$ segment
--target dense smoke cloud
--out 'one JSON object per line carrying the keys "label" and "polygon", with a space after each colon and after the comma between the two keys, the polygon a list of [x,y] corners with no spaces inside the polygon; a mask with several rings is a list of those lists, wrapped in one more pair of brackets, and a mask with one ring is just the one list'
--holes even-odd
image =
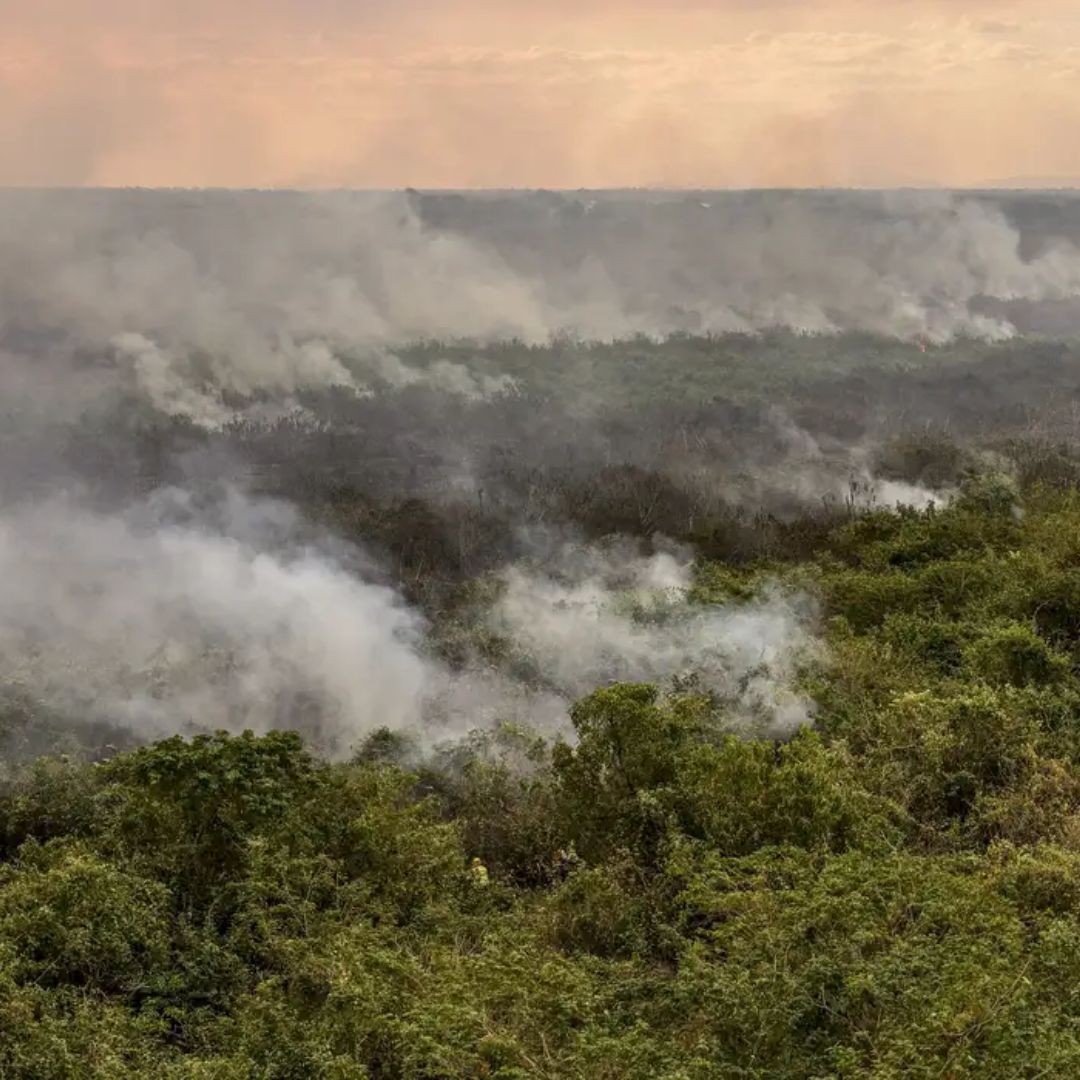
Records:
{"label": "dense smoke cloud", "polygon": [[480,398],[501,388],[468,380],[467,373],[445,365],[425,374],[411,371],[382,348],[387,342],[433,337],[543,335],[546,329],[533,302],[496,257],[485,255],[464,239],[426,233],[401,197],[289,197],[221,195],[7,193],[0,198],[0,333],[14,351],[41,350],[44,336],[52,352],[112,359],[118,370],[118,385],[141,393],[154,407],[211,427],[233,414],[222,399],[270,395],[278,397],[334,386],[365,393],[362,372],[396,387],[430,378],[440,388]]}
{"label": "dense smoke cloud", "polygon": [[104,514],[69,498],[9,508],[0,519],[0,680],[72,718],[117,723],[145,737],[187,730],[297,727],[325,753],[345,753],[374,728],[412,729],[428,742],[513,717],[550,729],[564,728],[570,702],[610,678],[665,681],[680,674],[699,673],[706,687],[731,700],[741,716],[753,711],[773,726],[789,727],[806,719],[806,706],[784,688],[810,644],[805,613],[791,600],[773,597],[744,609],[711,608],[646,623],[617,606],[628,598],[617,583],[665,593],[669,603],[688,583],[688,565],[667,555],[621,565],[617,572],[610,556],[582,551],[567,585],[511,567],[490,622],[537,665],[543,683],[532,687],[478,664],[453,672],[425,650],[423,621],[395,592],[366,576],[361,556],[312,533],[287,506],[247,499],[235,492],[212,507],[197,508],[183,492],[164,492],[119,514]]}
{"label": "dense smoke cloud", "polygon": [[228,531],[164,520],[159,507],[139,506],[121,515],[103,515],[66,499],[6,512],[0,522],[0,646],[6,683],[18,685],[71,717],[111,720],[148,737],[186,729],[300,726],[327,750],[345,749],[353,736],[380,724],[405,725],[417,722],[428,675],[417,651],[422,625],[391,591],[349,574],[316,548],[265,550],[269,522],[260,508],[234,498]]}
{"label": "dense smoke cloud", "polygon": [[596,340],[680,332],[751,332],[773,327],[824,333],[852,330],[939,341],[961,334],[996,340],[1013,334],[1016,317],[1057,328],[1080,293],[1080,251],[1072,240],[1037,225],[1022,228],[990,199],[929,193],[844,195],[785,194],[456,196],[233,193],[7,192],[0,199],[0,342],[12,354],[49,348],[53,355],[109,356],[154,406],[211,425],[230,413],[224,399],[338,386],[364,393],[367,374],[398,387],[422,378],[478,398],[500,389],[467,380],[468,372],[443,369],[421,375],[395,363],[393,346],[420,339],[520,339],[538,344],[562,333]]}
{"label": "dense smoke cloud", "polygon": [[[732,725],[778,733],[808,721],[812,708],[795,690],[800,664],[816,655],[813,606],[806,598],[768,589],[748,604],[687,605],[692,553],[564,543],[567,534],[652,536],[660,528],[695,538],[702,523],[729,526],[735,551],[753,513],[846,500],[924,506],[947,499],[958,465],[926,483],[878,477],[871,427],[822,433],[780,408],[723,399],[656,402],[622,391],[612,366],[591,386],[589,349],[564,348],[562,334],[589,340],[731,330],[873,331],[902,338],[1003,337],[1052,309],[1058,329],[1080,287],[1080,252],[1047,207],[1025,217],[982,198],[941,195],[560,195],[476,196],[10,192],[0,195],[0,390],[6,403],[0,478],[0,681],[71,718],[117,722],[144,737],[197,728],[300,727],[325,753],[343,754],[378,726],[416,730],[426,743],[510,718],[565,732],[571,702],[604,682],[693,680]],[[453,619],[439,605],[447,587],[486,575],[500,587],[471,629],[479,635],[452,661],[426,618]],[[228,480],[297,501],[297,508],[236,493],[204,501],[200,484]],[[551,527],[558,541],[542,552],[513,538],[522,527]],[[383,564],[310,523],[311,513],[385,557]],[[555,393],[530,388],[533,358],[553,365]],[[662,363],[667,345],[653,353],[618,347],[607,360]],[[486,634],[504,642],[501,660],[476,645]],[[709,343],[682,364],[720,362]],[[84,497],[43,496],[79,484]]]}

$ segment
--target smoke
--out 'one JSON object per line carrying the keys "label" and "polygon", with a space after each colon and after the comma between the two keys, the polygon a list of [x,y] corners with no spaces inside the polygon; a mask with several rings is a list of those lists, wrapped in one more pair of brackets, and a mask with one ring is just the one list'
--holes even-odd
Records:
{"label": "smoke", "polygon": [[547,340],[562,332],[596,340],[694,330],[715,334],[782,326],[811,333],[856,329],[902,337],[1009,336],[1014,326],[1003,312],[982,311],[980,301],[1055,302],[1080,295],[1080,250],[1066,237],[1026,237],[994,201],[944,193],[868,194],[713,194],[710,198],[529,195],[498,197],[180,192],[5,192],[0,200],[0,327],[37,325],[88,347],[103,347],[122,334],[141,334],[170,356],[204,356],[222,387],[245,390],[349,381],[339,357],[356,347],[432,338]]}
{"label": "smoke", "polygon": [[385,350],[378,350],[362,358],[360,362],[380,381],[391,389],[399,390],[408,387],[422,386],[434,391],[461,398],[471,402],[489,401],[496,398],[516,393],[519,385],[508,375],[473,374],[465,365],[445,359],[438,359],[425,368],[408,365],[393,353]]}
{"label": "smoke", "polygon": [[[865,445],[842,445],[829,452],[813,435],[797,425],[780,409],[772,408],[769,415],[786,454],[779,464],[756,469],[745,478],[752,492],[752,501],[758,505],[774,503],[785,497],[803,505],[815,502],[844,503],[861,509],[904,506],[924,510],[933,505],[945,505],[956,493],[947,488],[937,490],[921,485],[879,478],[874,469],[874,447]],[[744,485],[743,496],[749,494]]]}
{"label": "smoke", "polygon": [[230,408],[223,399],[227,396],[249,399],[255,395],[268,395],[287,407],[298,408],[294,397],[299,391],[341,387],[358,394],[366,393],[324,343],[317,341],[299,343],[279,341],[276,349],[267,351],[265,361],[255,372],[233,364],[230,355],[195,356],[164,349],[140,333],[128,332],[115,336],[110,343],[120,364],[130,368],[132,390],[163,414],[186,419],[203,428],[218,429],[249,411]]}
{"label": "smoke", "polygon": [[[70,716],[111,721],[149,737],[183,730],[299,727],[329,752],[345,750],[356,735],[383,723],[403,727],[417,722],[429,675],[418,651],[423,626],[391,591],[350,574],[317,547],[267,546],[270,520],[264,508],[234,496],[228,512],[228,529],[170,522],[159,504],[144,504],[119,515],[103,515],[66,498],[7,511],[0,523],[0,647],[4,680]],[[288,536],[290,515],[282,511],[273,516]]]}
{"label": "smoke", "polygon": [[692,562],[688,552],[662,552],[649,558],[633,557],[623,544],[606,549],[567,547],[543,571],[533,572],[520,565],[508,568],[503,575],[505,590],[489,616],[489,625],[535,666],[543,681],[568,701],[610,681],[651,682],[669,686],[674,679],[711,693],[733,727],[751,727],[774,734],[789,731],[808,722],[811,704],[795,690],[798,667],[821,653],[814,631],[815,609],[809,597],[772,588],[751,603],[738,605],[690,605],[685,601],[692,582]]}
{"label": "smoke", "polygon": [[484,255],[465,240],[424,230],[401,197],[290,197],[214,195],[7,192],[0,197],[0,338],[15,352],[39,353],[46,337],[53,352],[115,359],[121,389],[133,389],[159,410],[214,428],[233,414],[223,399],[294,395],[302,391],[341,387],[363,394],[366,390],[355,369],[367,369],[393,387],[421,381],[448,392],[477,399],[506,390],[505,381],[475,378],[449,361],[419,373],[376,349],[390,342],[432,337],[508,337],[526,326],[530,337],[541,337],[545,327],[519,284],[495,256]]}
{"label": "smoke", "polygon": [[[217,430],[238,419],[270,421],[285,414],[306,414],[296,395],[306,390],[342,388],[357,396],[372,396],[371,388],[357,379],[323,341],[309,341],[302,344],[279,342],[277,352],[268,352],[268,364],[260,370],[257,384],[230,365],[228,357],[201,357],[168,352],[138,332],[119,334],[110,342],[119,362],[130,369],[130,384],[136,395],[164,415],[183,418],[206,430]],[[440,358],[425,368],[408,365],[391,352],[378,349],[353,361],[390,390],[418,386],[476,403],[516,392],[517,385],[510,376],[473,375],[465,365]],[[229,407],[225,399],[230,396],[250,402],[241,408]],[[249,401],[254,395],[270,395],[270,406],[265,400]]]}
{"label": "smoke", "polygon": [[[807,722],[812,708],[798,689],[799,666],[817,652],[812,602],[774,587],[747,604],[690,604],[691,554],[673,549],[644,559],[632,548],[556,544],[496,573],[502,589],[479,623],[506,651],[494,660],[477,647],[455,668],[435,658],[438,638],[364,554],[305,525],[298,510],[236,494],[206,504],[185,491],[135,497],[180,467],[172,451],[198,453],[205,469],[264,469],[269,489],[306,493],[316,482],[353,491],[344,524],[385,544],[416,579],[442,560],[464,579],[492,569],[476,552],[500,545],[505,522],[589,520],[590,532],[676,527],[688,536],[716,504],[858,499],[923,506],[950,494],[877,479],[870,447],[832,444],[775,412],[736,437],[737,406],[657,418],[646,431],[642,412],[602,419],[585,399],[541,407],[485,357],[449,360],[429,338],[551,343],[563,333],[596,339],[783,327],[818,333],[858,330],[939,340],[962,333],[995,340],[1013,333],[1009,305],[1065,302],[1080,293],[1080,251],[1061,235],[1031,237],[989,201],[949,196],[570,196],[362,196],[11,192],[0,195],[0,386],[6,406],[0,535],[0,680],[76,719],[116,721],[146,737],[205,728],[299,728],[326,753],[343,754],[374,727],[417,730],[428,741],[513,718],[549,731],[564,730],[571,702],[609,680],[700,686],[734,727],[778,733]],[[30,500],[35,484],[61,489],[66,460],[91,450],[75,470],[111,500],[111,510],[75,496]],[[294,431],[211,436],[240,418],[258,423],[296,414],[312,421]],[[125,426],[130,401],[205,429],[189,440],[185,425]],[[536,361],[562,362],[558,341]],[[407,502],[434,489],[430,503]]]}
{"label": "smoke", "polygon": [[223,398],[289,394],[333,386],[364,392],[362,369],[394,387],[418,381],[477,400],[504,391],[498,376],[479,376],[446,363],[421,373],[393,361],[392,346],[429,339],[549,341],[562,333],[603,341],[641,334],[753,332],[778,326],[813,334],[857,330],[940,342],[959,334],[994,340],[1012,336],[1018,312],[1037,327],[1040,305],[1049,305],[1060,330],[1061,305],[1080,297],[1080,248],[1064,235],[1026,234],[989,199],[943,194],[713,194],[707,201],[693,196],[457,196],[218,193],[6,192],[0,200],[0,343],[13,353],[37,355],[45,346],[54,354],[113,355],[154,407],[212,426],[222,421]]}
{"label": "smoke", "polygon": [[414,731],[427,743],[514,718],[550,732],[565,727],[570,702],[612,678],[659,681],[694,673],[732,708],[733,719],[757,715],[774,728],[805,722],[808,707],[788,689],[797,661],[813,647],[803,601],[777,594],[744,608],[688,608],[681,602],[689,581],[689,564],[668,554],[627,562],[612,552],[566,550],[557,561],[563,581],[511,567],[505,571],[505,593],[488,615],[490,625],[541,673],[541,685],[480,663],[452,672],[427,647],[425,621],[384,584],[360,553],[319,534],[286,505],[250,499],[236,492],[205,506],[185,492],[171,491],[108,515],[70,496],[8,508],[0,523],[0,683],[74,719],[110,722],[148,739],[179,731],[296,728],[326,754],[341,755],[378,726]]}
{"label": "smoke", "polygon": [[224,406],[214,392],[201,389],[185,378],[176,359],[139,333],[123,333],[112,340],[119,357],[130,361],[136,387],[145,394],[151,404],[166,415],[184,417],[201,426],[212,428],[221,427],[232,418],[232,412]]}
{"label": "smoke", "polygon": [[853,511],[904,506],[921,510],[950,503],[956,492],[947,486],[936,487],[884,478],[878,474],[879,445],[872,441],[849,442],[816,436],[797,424],[782,408],[772,406],[763,414],[762,425],[736,444],[737,450],[723,463],[700,454],[669,465],[672,477],[682,490],[693,494],[702,515],[716,514],[722,505],[735,506],[754,512],[764,507],[781,516],[805,512],[808,507],[850,507]]}

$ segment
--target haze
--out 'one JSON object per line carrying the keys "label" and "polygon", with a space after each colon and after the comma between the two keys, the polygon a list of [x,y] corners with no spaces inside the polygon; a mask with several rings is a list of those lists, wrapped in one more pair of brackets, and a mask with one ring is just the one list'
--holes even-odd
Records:
{"label": "haze", "polygon": [[1080,11],[1062,0],[926,3],[790,2],[594,0],[543,4],[465,0],[346,3],[339,0],[236,0],[231,4],[68,0],[0,1],[0,184],[21,186],[586,187],[625,186],[1056,186],[1080,178],[1080,143],[1069,136],[1080,120]]}

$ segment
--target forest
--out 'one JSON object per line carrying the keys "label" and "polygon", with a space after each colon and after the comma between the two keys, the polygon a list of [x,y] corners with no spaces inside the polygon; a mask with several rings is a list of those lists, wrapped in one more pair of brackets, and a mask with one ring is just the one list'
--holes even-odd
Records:
{"label": "forest", "polygon": [[[994,453],[926,429],[893,437],[878,454],[898,478],[955,487],[949,499],[919,507],[829,498],[785,515],[725,505],[691,525],[659,496],[645,521],[618,514],[648,480],[595,482],[579,521],[593,533],[666,531],[699,551],[683,605],[748,605],[766,589],[796,588],[816,598],[823,647],[793,677],[813,705],[811,722],[780,735],[733,730],[724,702],[689,675],[665,684],[614,681],[573,702],[570,731],[541,735],[513,717],[460,739],[422,747],[408,732],[377,728],[334,761],[291,732],[181,735],[115,750],[123,734],[64,726],[21,697],[8,700],[4,736],[10,761],[0,797],[0,1075],[27,1077],[827,1077],[1058,1076],[1080,1066],[1080,577],[1080,462],[1068,442],[1006,432]],[[315,511],[393,552],[434,616],[438,649],[480,633],[463,598],[482,590],[491,546],[439,545],[460,509],[412,506],[433,532],[390,527],[396,513],[340,483],[312,497]],[[236,442],[288,442],[303,435],[288,424],[275,432],[232,431]],[[500,507],[470,509],[497,534]],[[506,642],[483,640],[496,664]],[[636,620],[671,617],[646,605]]]}
{"label": "forest", "polygon": [[[744,297],[746,327],[711,330],[688,312],[638,312],[694,325],[618,337],[431,332],[394,345],[358,333],[329,347],[309,327],[356,306],[337,278],[301,273],[303,243],[251,211],[251,231],[289,253],[298,300],[278,326],[277,265],[198,254],[218,228],[182,201],[196,255],[132,227],[139,241],[100,241],[96,217],[63,202],[69,246],[28,248],[0,306],[0,1077],[22,1080],[456,1080],[460,1078],[622,1080],[1036,1080],[1080,1074],[1080,362],[1075,336],[1027,331],[1040,302],[1071,318],[1062,260],[1029,235],[992,312],[990,274],[918,282],[920,330],[882,324],[914,307],[874,291],[932,265],[894,241],[909,225],[884,222],[869,296],[845,297],[843,274],[816,297],[827,333]],[[363,226],[378,240],[401,227],[409,266],[463,257],[438,219],[463,213],[504,239],[515,274],[551,255],[471,204],[409,195],[423,221]],[[967,239],[947,249],[981,265],[983,228],[1007,228],[990,210],[932,203],[910,234],[934,246],[945,223]],[[872,231],[885,211],[868,199],[845,207],[747,195],[739,212],[780,220],[800,212],[823,234],[853,215]],[[569,243],[624,211],[553,196],[529,205]],[[689,237],[704,199],[639,212]],[[1015,216],[1074,221],[1063,198],[1039,207],[1018,198]],[[619,269],[611,233],[612,278],[632,307],[638,268]],[[164,220],[159,197],[138,195],[124,214]],[[12,243],[23,234],[23,205],[0,218]],[[332,262],[337,210],[320,227]]]}

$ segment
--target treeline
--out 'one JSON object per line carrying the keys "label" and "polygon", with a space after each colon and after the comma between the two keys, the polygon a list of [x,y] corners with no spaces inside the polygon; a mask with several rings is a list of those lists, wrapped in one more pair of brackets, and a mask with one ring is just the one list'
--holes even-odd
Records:
{"label": "treeline", "polygon": [[0,798],[0,1076],[27,1078],[457,1078],[462,1077],[703,1078],[1030,1078],[1074,1075],[1080,1064],[1080,492],[1068,483],[1017,483],[990,476],[968,480],[948,509],[864,511],[831,523],[808,552],[700,563],[692,603],[740,602],[768,579],[797,583],[820,597],[829,653],[801,676],[817,705],[814,728],[779,742],[734,738],[714,702],[689,687],[610,685],[575,705],[573,745],[509,727],[426,751],[387,730],[371,735],[345,764],[317,761],[292,734],[166,740],[91,764],[54,755],[7,773]]}

